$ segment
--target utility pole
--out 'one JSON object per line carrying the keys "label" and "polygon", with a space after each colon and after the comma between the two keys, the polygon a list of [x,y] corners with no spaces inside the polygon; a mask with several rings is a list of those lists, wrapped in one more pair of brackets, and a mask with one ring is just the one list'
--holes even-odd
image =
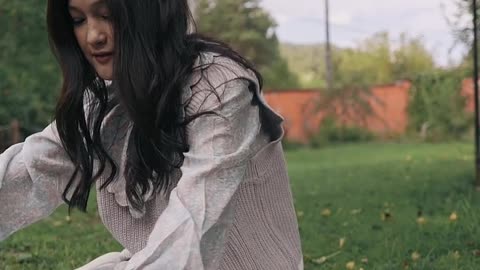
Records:
{"label": "utility pole", "polygon": [[477,5],[476,0],[473,0],[473,23],[474,39],[473,43],[474,63],[474,72],[473,76],[474,84],[474,90],[475,112],[475,162],[476,180],[475,184],[478,190],[480,187],[480,155],[479,134],[480,136],[479,127],[480,126],[479,119],[479,98],[478,93],[479,95],[478,68],[478,53],[477,38],[478,40],[477,31]]}
{"label": "utility pole", "polygon": [[330,30],[329,9],[329,0],[325,0],[325,15],[326,37],[325,59],[326,63],[326,74],[327,90],[332,90],[333,86],[333,78],[332,57],[331,53],[330,36]]}

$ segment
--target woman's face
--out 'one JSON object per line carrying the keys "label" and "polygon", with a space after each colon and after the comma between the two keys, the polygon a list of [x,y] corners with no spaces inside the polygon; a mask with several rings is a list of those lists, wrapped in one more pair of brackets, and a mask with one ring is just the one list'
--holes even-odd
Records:
{"label": "woman's face", "polygon": [[113,55],[114,49],[113,28],[110,19],[110,14],[108,8],[103,0],[69,0],[69,12],[73,21],[73,30],[79,45],[86,58],[96,71],[99,77],[105,80],[111,80],[113,73]]}

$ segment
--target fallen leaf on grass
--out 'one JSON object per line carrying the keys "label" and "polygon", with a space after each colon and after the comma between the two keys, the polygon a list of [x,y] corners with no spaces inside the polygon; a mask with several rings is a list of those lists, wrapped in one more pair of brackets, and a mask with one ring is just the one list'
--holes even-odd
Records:
{"label": "fallen leaf on grass", "polygon": [[331,210],[328,208],[324,209],[323,209],[321,213],[321,215],[325,217],[329,217],[331,214]]}
{"label": "fallen leaf on grass", "polygon": [[353,261],[351,261],[346,264],[346,269],[350,270],[354,270],[355,268],[355,262]]}
{"label": "fallen leaf on grass", "polygon": [[315,259],[313,259],[313,263],[314,262],[318,264],[322,264],[325,263],[328,259],[326,256],[322,256],[322,257]]}
{"label": "fallen leaf on grass", "polygon": [[54,227],[58,227],[62,225],[64,223],[61,221],[54,221],[53,224]]}
{"label": "fallen leaf on grass", "polygon": [[356,215],[361,213],[362,211],[362,209],[353,209],[351,212],[352,215]]}
{"label": "fallen leaf on grass", "polygon": [[449,215],[449,220],[452,222],[454,222],[458,220],[458,216],[456,212],[452,212],[450,216]]}
{"label": "fallen leaf on grass", "polygon": [[392,217],[392,215],[389,209],[387,209],[382,213],[381,217],[382,221],[390,221]]}
{"label": "fallen leaf on grass", "polygon": [[454,251],[452,255],[455,260],[456,260],[460,259],[460,255],[459,251]]}
{"label": "fallen leaf on grass", "polygon": [[344,247],[346,240],[346,238],[340,238],[339,241],[339,247],[340,249]]}
{"label": "fallen leaf on grass", "polygon": [[333,253],[332,254],[320,257],[320,258],[314,259],[311,261],[317,264],[322,264],[326,262],[328,260],[340,254],[341,252],[342,251],[338,251]]}
{"label": "fallen leaf on grass", "polygon": [[427,223],[427,221],[425,217],[424,217],[418,217],[416,221],[418,223],[416,224],[423,225]]}
{"label": "fallen leaf on grass", "polygon": [[420,259],[421,257],[420,253],[419,253],[416,251],[411,254],[411,259],[414,261],[416,261]]}
{"label": "fallen leaf on grass", "polygon": [[367,264],[368,264],[369,261],[368,258],[364,257],[366,258],[362,258],[361,261],[362,263]]}
{"label": "fallen leaf on grass", "polygon": [[299,218],[304,216],[304,212],[302,211],[298,211],[297,214],[298,219]]}
{"label": "fallen leaf on grass", "polygon": [[24,263],[32,259],[33,258],[33,254],[25,252],[19,252],[17,253],[11,253],[6,255],[13,257],[14,259],[15,257],[16,262],[19,263]]}

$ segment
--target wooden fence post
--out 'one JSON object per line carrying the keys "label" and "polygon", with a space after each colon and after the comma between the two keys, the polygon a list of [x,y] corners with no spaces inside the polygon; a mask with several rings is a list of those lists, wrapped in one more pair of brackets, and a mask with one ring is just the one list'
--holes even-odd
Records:
{"label": "wooden fence post", "polygon": [[10,127],[11,129],[11,144],[15,144],[21,142],[21,138],[20,125],[18,120],[14,119],[11,123]]}

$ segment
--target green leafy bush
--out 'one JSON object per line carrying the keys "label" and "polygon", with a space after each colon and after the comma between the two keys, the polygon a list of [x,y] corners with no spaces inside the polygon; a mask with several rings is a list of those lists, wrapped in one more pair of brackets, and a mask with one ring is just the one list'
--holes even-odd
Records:
{"label": "green leafy bush", "polygon": [[421,74],[413,78],[408,111],[409,115],[409,133],[426,141],[440,141],[463,138],[471,128],[473,123],[472,118],[465,110],[466,102],[465,98],[461,94],[461,84],[463,77],[461,73],[453,71],[438,71],[433,73]]}
{"label": "green leafy bush", "polygon": [[360,127],[352,126],[339,125],[335,119],[330,117],[324,119],[321,124],[318,133],[312,137],[310,143],[312,147],[317,148],[329,144],[345,143],[364,142],[375,140],[375,136],[369,131]]}

